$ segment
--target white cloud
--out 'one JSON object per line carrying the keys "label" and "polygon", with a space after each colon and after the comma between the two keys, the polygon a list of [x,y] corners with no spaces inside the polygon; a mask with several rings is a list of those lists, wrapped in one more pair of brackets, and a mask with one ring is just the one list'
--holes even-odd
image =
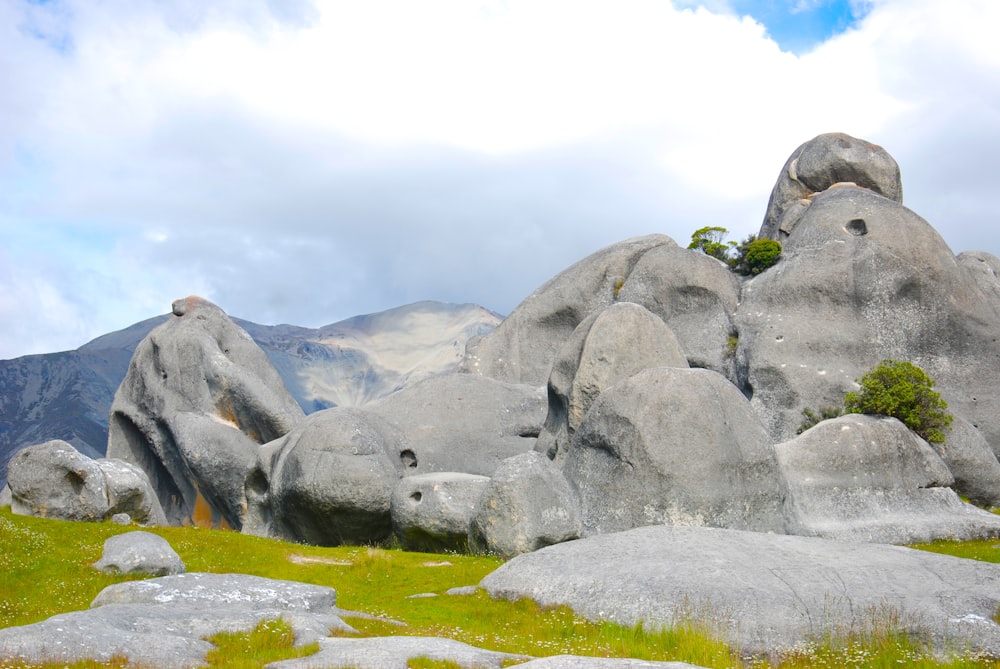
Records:
{"label": "white cloud", "polygon": [[[676,8],[663,1],[394,1],[297,3],[56,1],[40,5],[19,1],[0,4],[0,85],[7,92],[0,104],[0,182],[0,249],[0,357],[80,345],[85,339],[167,310],[172,299],[197,292],[249,320],[314,325],[419,299],[474,301],[505,312],[553,273],[601,246],[638,233],[665,232],[683,243],[697,226],[722,224],[741,236],[757,230],[776,172],[796,145],[823,131],[843,131],[883,144],[901,163],[907,202],[939,227],[950,243],[997,252],[997,235],[984,222],[999,214],[991,197],[997,153],[1000,51],[991,45],[1000,4],[987,0],[878,0],[862,23],[801,58],[781,51],[758,22],[732,14],[727,3]],[[37,300],[47,309],[24,309]]]}

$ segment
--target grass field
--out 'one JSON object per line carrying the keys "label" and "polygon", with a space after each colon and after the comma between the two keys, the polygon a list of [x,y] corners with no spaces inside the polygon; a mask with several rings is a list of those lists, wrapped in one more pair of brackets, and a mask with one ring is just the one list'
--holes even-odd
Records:
{"label": "grass field", "polygon": [[[697,624],[673,630],[648,630],[582,620],[566,608],[541,609],[531,601],[494,601],[481,591],[473,595],[408,598],[411,594],[442,593],[453,587],[474,585],[502,563],[498,558],[415,553],[372,547],[319,548],[247,536],[232,532],[190,528],[152,528],[175,548],[189,571],[233,572],[326,585],[336,589],[340,607],[403,621],[403,626],[355,618],[347,621],[367,635],[430,635],[448,637],[487,649],[536,656],[567,654],[683,661],[708,667],[786,668],[803,667],[1000,667],[998,661],[964,658],[942,665],[925,656],[921,649],[889,630],[872,638],[815,642],[792,656],[743,661],[734,649],[699,632]],[[104,541],[111,535],[135,529],[109,524],[79,523],[15,516],[5,507],[0,512],[0,627],[30,624],[62,612],[86,608],[103,587],[127,578],[102,574],[90,566],[101,557]],[[221,650],[208,658],[212,667],[260,667],[269,662],[311,651],[292,648],[290,630],[280,621],[272,621],[244,634],[219,636],[211,639]],[[1000,563],[998,542],[939,543],[920,548]],[[419,660],[412,663],[415,669],[448,666]],[[85,663],[77,667],[111,666]]]}

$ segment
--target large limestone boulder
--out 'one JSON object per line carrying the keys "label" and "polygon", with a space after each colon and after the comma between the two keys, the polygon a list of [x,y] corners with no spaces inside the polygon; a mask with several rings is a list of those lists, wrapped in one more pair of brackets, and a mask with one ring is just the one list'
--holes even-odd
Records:
{"label": "large limestone boulder", "polygon": [[660,525],[562,543],[514,558],[479,583],[494,597],[509,599],[529,597],[543,606],[567,605],[586,619],[657,628],[692,619],[703,623],[746,653],[778,653],[822,638],[846,639],[851,634],[897,631],[928,642],[942,655],[968,651],[1000,656],[1000,627],[994,619],[1000,603],[1000,565],[886,545],[844,542],[816,538],[710,528]]}
{"label": "large limestone boulder", "polygon": [[643,371],[601,393],[573,437],[564,465],[564,474],[580,498],[585,535],[615,532],[649,524],[706,525],[763,531],[783,531],[784,485],[772,445],[764,429],[739,391],[721,375],[709,370],[660,367]]}
{"label": "large limestone boulder", "polygon": [[393,491],[406,466],[399,456],[407,451],[403,434],[393,425],[375,414],[354,408],[333,408],[311,414],[288,434],[260,448],[256,462],[246,481],[247,513],[243,533],[281,538],[317,545],[362,544],[385,540],[391,533],[390,501]]}
{"label": "large limestone boulder", "polygon": [[479,500],[490,481],[489,477],[457,472],[443,472],[406,476],[397,483],[390,501],[390,511],[394,535],[404,549],[419,551],[467,551],[469,528]]}
{"label": "large limestone boulder", "polygon": [[460,370],[512,383],[542,386],[547,382],[552,362],[561,346],[587,316],[614,303],[634,265],[645,252],[660,245],[676,245],[668,236],[656,234],[627,240],[602,249],[571,266],[538,288],[489,334],[469,340]]}
{"label": "large limestone boulder", "polygon": [[802,422],[802,410],[841,405],[845,393],[857,388],[855,379],[886,358],[914,361],[932,377],[952,412],[968,420],[981,432],[995,452],[1000,448],[1000,387],[994,370],[1000,369],[1000,285],[986,262],[967,258],[960,263],[937,232],[923,219],[893,200],[861,187],[843,186],[817,193],[784,243],[782,262],[743,284],[742,302],[735,318],[740,335],[736,356],[737,380],[777,442],[791,439]]}
{"label": "large limestone boulder", "polygon": [[759,237],[782,241],[791,232],[812,196],[825,190],[838,183],[852,183],[900,203],[902,202],[902,186],[899,167],[891,155],[880,146],[842,133],[830,133],[820,135],[799,146],[786,161],[772,191]]}
{"label": "large limestone boulder", "polygon": [[626,378],[647,368],[660,366],[687,367],[688,363],[673,332],[661,319],[645,308],[633,303],[622,301],[588,317],[576,329],[560,350],[553,363],[548,385],[548,415],[535,450],[548,454],[551,459],[561,461],[573,435],[592,404],[605,389]]}
{"label": "large limestone boulder", "polygon": [[545,416],[545,398],[542,388],[505,383],[488,378],[465,374],[448,374],[431,378],[404,388],[385,398],[365,406],[366,410],[398,426],[406,435],[406,451],[397,454],[408,475],[437,472],[457,472],[490,476],[504,459],[533,449]]}
{"label": "large limestone boulder", "polygon": [[553,544],[578,538],[582,531],[578,500],[560,471],[548,458],[539,453],[529,452],[510,458],[504,462],[490,481],[480,498],[469,528],[469,547],[473,552],[494,554],[507,558]]}
{"label": "large limestone boulder", "polygon": [[509,382],[542,385],[548,380],[554,359],[580,323],[590,316],[617,302],[631,302],[641,305],[664,320],[675,334],[691,366],[707,367],[722,372],[728,368],[727,340],[734,332],[732,314],[738,302],[739,281],[723,263],[702,253],[682,248],[665,235],[652,235],[627,240],[600,250],[563,271],[529,296],[489,335],[469,341],[461,370]]}
{"label": "large limestone boulder", "polygon": [[690,366],[710,369],[731,376],[731,351],[730,338],[736,334],[732,318],[739,302],[740,280],[723,262],[700,252],[686,249],[676,244],[665,244],[649,250],[637,261],[618,294],[618,301],[637,303],[663,319],[677,338]]}
{"label": "large limestone boulder", "polygon": [[1000,507],[1000,462],[980,432],[969,422],[961,418],[956,418],[947,434],[945,443],[929,444],[945,463],[954,479],[953,487],[955,491],[977,505],[989,507]]}
{"label": "large limestone boulder", "polygon": [[174,302],[170,319],[150,333],[137,347],[124,380],[116,393],[110,412],[108,455],[138,465],[147,472],[170,522],[207,524],[240,528],[244,508],[243,485],[260,445],[286,434],[304,415],[263,353],[246,332],[232,322],[220,308],[202,298],[191,297]]}
{"label": "large limestone boulder", "polygon": [[946,465],[930,446],[894,418],[851,414],[821,422],[795,439],[775,446],[778,460],[788,485],[789,533],[843,540],[903,544],[932,541],[943,538],[966,540],[1000,535],[1000,517],[962,502],[952,489],[953,479]]}
{"label": "large limestone boulder", "polygon": [[181,559],[166,540],[158,535],[141,531],[135,531],[109,537],[105,542],[101,558],[93,565],[97,569],[107,573],[128,575],[135,574],[162,576],[184,573],[186,569]]}
{"label": "large limestone boulder", "polygon": [[166,524],[164,513],[145,473],[135,465],[114,459],[93,460],[77,451],[71,444],[60,440],[54,440],[22,449],[10,460],[8,472],[12,512],[18,514],[72,520],[97,522],[105,520],[116,514],[125,513],[138,523],[155,525]]}

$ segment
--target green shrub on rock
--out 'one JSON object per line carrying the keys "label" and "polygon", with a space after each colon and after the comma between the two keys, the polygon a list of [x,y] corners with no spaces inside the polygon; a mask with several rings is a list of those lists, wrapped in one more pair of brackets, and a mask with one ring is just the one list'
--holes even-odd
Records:
{"label": "green shrub on rock", "polygon": [[952,424],[953,416],[946,411],[948,405],[933,388],[934,382],[921,368],[909,362],[887,359],[865,374],[858,382],[861,386],[860,391],[847,393],[844,400],[846,412],[888,416],[897,418],[910,429],[929,443],[944,443],[944,431]]}

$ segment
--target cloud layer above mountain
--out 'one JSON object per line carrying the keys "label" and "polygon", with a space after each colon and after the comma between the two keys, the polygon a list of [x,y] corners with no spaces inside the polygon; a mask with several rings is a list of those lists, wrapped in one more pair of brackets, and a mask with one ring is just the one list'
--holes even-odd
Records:
{"label": "cloud layer above mountain", "polygon": [[697,227],[722,224],[740,238],[758,229],[776,173],[795,146],[821,132],[841,131],[882,144],[902,166],[905,203],[935,225],[955,251],[977,248],[999,254],[996,156],[1000,153],[1000,50],[994,46],[1000,5],[992,0],[893,0],[786,3],[794,10],[774,15],[771,2],[491,0],[243,1],[8,0],[0,4],[0,337],[0,358],[75,347],[92,337],[169,310],[171,300],[196,292],[232,313],[257,322],[313,326],[422,299],[478,303],[504,313],[546,279],[593,250],[630,236],[662,231],[684,245]]}

